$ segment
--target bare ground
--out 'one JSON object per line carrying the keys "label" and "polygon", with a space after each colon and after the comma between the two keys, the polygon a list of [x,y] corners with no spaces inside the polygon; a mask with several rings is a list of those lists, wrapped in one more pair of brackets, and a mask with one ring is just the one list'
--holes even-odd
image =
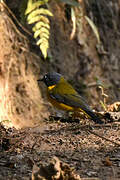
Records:
{"label": "bare ground", "polygon": [[[120,131],[119,123],[114,123],[97,126],[93,124],[89,125],[89,121],[84,124],[77,123],[53,122],[46,121],[45,130],[41,132],[41,127],[37,127],[23,130],[16,130],[12,128],[6,129],[1,125],[0,128],[0,180],[17,180],[22,179],[26,180],[31,178],[33,166],[35,164],[40,167],[41,164],[48,164],[53,156],[57,157],[62,161],[68,163],[70,167],[74,167],[76,171],[80,176],[82,178],[107,180],[114,179],[120,179],[120,137],[119,139]],[[95,83],[97,78],[109,87],[107,93],[109,96],[108,105],[112,102],[119,101],[120,95],[119,91],[120,87],[120,79],[119,42],[120,37],[119,30],[119,5],[119,1],[116,7],[113,0],[106,1],[102,0],[97,3],[95,1],[89,1],[93,3],[87,7],[88,14],[95,18],[93,19],[99,30],[101,38],[104,48],[107,53],[106,55],[102,54],[98,55],[95,44],[96,39],[92,30],[87,29],[88,34],[86,33],[88,47],[83,47],[77,42],[82,38],[75,37],[72,41],[69,39],[72,27],[71,23],[69,23],[63,11],[63,5],[59,6],[58,5],[52,6],[54,11],[54,17],[51,26],[55,28],[51,28],[51,53],[53,57],[50,61],[44,61],[41,67],[41,73],[52,70],[62,73],[67,79],[76,81],[78,87],[82,79],[88,87],[89,92],[88,97],[90,104],[97,109],[101,109],[100,103],[101,97],[95,88],[90,88],[90,83]],[[97,136],[100,135],[114,142],[111,142]],[[24,120],[29,124],[25,117]],[[92,43],[94,47],[90,47]],[[8,46],[7,48],[6,52],[8,52]],[[93,132],[99,134],[95,135]]]}
{"label": "bare ground", "polygon": [[[119,140],[120,132],[120,128],[119,123],[114,123],[103,125],[96,125],[92,123],[86,122],[86,124],[76,122],[72,123],[59,122],[53,121],[46,121],[45,128],[42,134],[40,126],[23,130],[16,130],[11,128],[7,130],[1,125],[0,128],[1,133],[0,134],[0,179],[4,180],[15,179],[13,180],[26,179],[31,179],[33,164],[36,164],[38,167],[49,163],[51,158],[55,156],[59,158],[62,161],[66,163],[71,167],[75,168],[77,174],[79,174],[81,178],[85,178],[92,179],[96,178],[102,180],[116,179],[120,179],[120,138]],[[94,132],[110,140],[118,144],[110,142],[99,137],[91,132]]]}

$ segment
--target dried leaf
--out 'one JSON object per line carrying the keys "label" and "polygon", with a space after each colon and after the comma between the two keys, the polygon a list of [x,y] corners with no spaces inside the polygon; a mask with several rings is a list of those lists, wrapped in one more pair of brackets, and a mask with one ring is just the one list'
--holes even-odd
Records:
{"label": "dried leaf", "polygon": [[96,26],[92,20],[87,16],[85,16],[85,18],[89,24],[93,31],[97,39],[98,43],[99,45],[100,43],[100,38],[98,30]]}

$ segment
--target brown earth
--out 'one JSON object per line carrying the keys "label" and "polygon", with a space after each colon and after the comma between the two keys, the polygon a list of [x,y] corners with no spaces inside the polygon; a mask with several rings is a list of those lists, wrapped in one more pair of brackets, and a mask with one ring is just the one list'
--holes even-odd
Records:
{"label": "brown earth", "polygon": [[[69,123],[53,122],[49,122],[45,125],[45,129],[41,134],[41,130],[39,126],[34,128],[23,130],[8,129],[8,130],[1,126],[0,129],[1,133],[0,138],[0,180],[9,180],[30,179],[32,173],[32,169],[34,164],[39,167],[42,165],[48,165],[51,159],[55,156],[59,158],[62,161],[66,163],[71,167],[74,167],[76,174],[80,175],[81,178],[88,178],[89,180],[94,179],[107,180],[111,179],[112,180],[120,179],[120,141],[119,137],[120,135],[120,131],[119,124],[100,125],[88,124]],[[113,143],[100,138],[92,133],[92,131],[108,139],[113,141]],[[119,144],[119,146],[114,144],[114,142]]]}
{"label": "brown earth", "polygon": [[[30,41],[32,45],[31,50],[30,50],[28,45],[26,55],[24,58],[24,48],[19,50],[17,42],[23,43],[20,48],[27,44],[20,37],[18,38],[12,34],[16,42],[14,42],[13,38],[8,38],[10,34],[8,34],[6,39],[7,45],[12,41],[9,51],[3,39],[3,35],[0,36],[1,40],[1,48],[3,48],[0,54],[1,58],[4,55],[6,61],[1,61],[9,64],[14,55],[14,61],[19,63],[14,66],[11,65],[11,71],[9,78],[13,79],[12,83],[16,88],[16,78],[13,73],[20,71],[13,71],[14,67],[21,67],[21,71],[18,75],[20,83],[24,76],[26,77],[25,85],[22,90],[27,90],[25,91],[20,91],[19,96],[23,104],[21,102],[22,117],[18,114],[22,120],[23,124],[29,125],[28,121],[34,121],[35,108],[29,108],[25,103],[31,104],[30,98],[26,98],[25,93],[30,92],[29,95],[32,99],[33,104],[36,108],[36,103],[34,103],[34,94],[37,89],[36,97],[37,103],[42,102],[41,95],[38,89],[36,82],[39,72],[39,65],[40,69],[41,75],[49,71],[56,71],[62,73],[80,93],[87,97],[89,103],[95,110],[104,110],[99,101],[104,101],[104,96],[98,88],[99,84],[103,85],[105,93],[109,96],[105,99],[109,105],[112,102],[119,101],[120,97],[120,65],[119,56],[120,38],[119,17],[120,11],[119,7],[120,3],[119,1],[107,0],[93,1],[81,1],[82,13],[90,17],[98,27],[103,48],[101,51],[96,50],[97,41],[93,31],[87,22],[83,18],[81,24],[77,24],[77,30],[73,39],[70,41],[70,37],[72,30],[72,23],[68,16],[69,12],[66,13],[66,6],[62,4],[58,4],[51,1],[51,6],[54,16],[51,20],[51,28],[50,47],[49,58],[44,61],[40,61],[30,54],[30,51],[40,54],[38,49],[33,46],[34,42]],[[2,126],[0,126],[0,179],[15,179],[30,179],[31,177],[33,165],[34,163],[39,166],[42,164],[48,164],[51,158],[54,156],[58,157],[61,161],[68,163],[70,166],[75,168],[77,174],[79,174],[81,178],[109,180],[110,179],[120,179],[120,138],[119,123],[113,123],[100,126],[92,124],[89,127],[89,123],[84,120],[86,124],[73,123],[51,122],[46,120],[45,128],[37,127],[21,130],[16,130],[13,128],[6,129]],[[26,71],[21,62],[27,62],[29,68]],[[46,99],[45,91],[45,87],[40,86],[41,91]],[[40,112],[40,120],[48,111],[42,112]],[[84,25],[82,31],[80,31],[80,25]],[[32,119],[28,118],[31,112],[32,116]],[[75,11],[79,14],[81,9]],[[31,79],[27,76],[33,74]],[[17,99],[14,98],[14,102],[18,102]],[[105,137],[106,139],[99,137],[98,135]],[[8,67],[4,65],[1,67],[5,68]],[[33,84],[29,83],[33,80]],[[25,98],[21,98],[23,94]],[[107,139],[112,140],[112,142],[107,140]],[[35,60],[35,65],[33,60]],[[34,93],[32,94],[32,89]],[[24,106],[27,110],[26,112]]]}

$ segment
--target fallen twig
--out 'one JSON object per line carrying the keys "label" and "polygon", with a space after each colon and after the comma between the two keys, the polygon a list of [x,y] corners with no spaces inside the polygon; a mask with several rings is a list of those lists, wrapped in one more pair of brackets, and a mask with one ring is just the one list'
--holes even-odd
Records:
{"label": "fallen twig", "polygon": [[117,145],[115,146],[120,146],[120,144],[109,139],[104,137],[104,136],[98,134],[91,130],[88,129],[86,130],[92,134],[94,134],[94,135],[99,137],[104,140],[111,142],[111,143]]}

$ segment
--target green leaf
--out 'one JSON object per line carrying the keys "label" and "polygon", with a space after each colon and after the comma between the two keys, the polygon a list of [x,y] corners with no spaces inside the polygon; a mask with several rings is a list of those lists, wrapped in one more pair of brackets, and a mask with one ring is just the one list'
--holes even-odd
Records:
{"label": "green leaf", "polygon": [[33,30],[33,31],[41,28],[42,27],[46,27],[44,28],[50,29],[50,25],[49,24],[45,24],[45,23],[41,21],[37,23],[36,23],[32,30]]}
{"label": "green leaf", "polygon": [[41,16],[36,16],[29,20],[28,23],[29,24],[36,23],[34,22],[42,21],[47,24],[49,24],[49,21],[47,17],[40,15]]}
{"label": "green leaf", "polygon": [[39,45],[40,45],[44,42],[49,42],[47,41],[49,40],[44,37],[42,37],[42,38],[38,40],[36,44]]}
{"label": "green leaf", "polygon": [[53,15],[49,10],[42,8],[38,9],[36,9],[29,14],[27,18],[28,21],[34,17],[41,14],[44,15],[53,16]]}
{"label": "green leaf", "polygon": [[40,46],[40,48],[45,59],[47,56],[47,51],[49,47],[49,46],[48,42],[44,42],[46,43],[42,43]]}
{"label": "green leaf", "polygon": [[25,12],[25,15],[29,14],[30,12],[39,7],[42,5],[43,5],[49,1],[47,0],[43,0],[34,2],[34,4],[32,0],[28,0],[28,3],[27,8]]}
{"label": "green leaf", "polygon": [[38,36],[42,37],[43,34],[47,34],[49,37],[50,32],[49,34],[49,30],[43,27],[35,31],[34,36],[35,40]]}
{"label": "green leaf", "polygon": [[28,24],[33,24],[34,22],[34,25],[32,29],[34,33],[34,37],[35,39],[38,38],[37,42],[36,44],[40,46],[41,51],[45,59],[47,56],[47,51],[49,47],[49,40],[48,42],[50,34],[49,30],[50,28],[49,21],[48,17],[45,16],[53,16],[53,15],[49,10],[44,8],[40,8],[41,5],[45,5],[48,0],[36,0],[36,2],[33,1],[35,0],[28,0],[27,8],[25,13],[27,16],[28,14],[27,19]]}

